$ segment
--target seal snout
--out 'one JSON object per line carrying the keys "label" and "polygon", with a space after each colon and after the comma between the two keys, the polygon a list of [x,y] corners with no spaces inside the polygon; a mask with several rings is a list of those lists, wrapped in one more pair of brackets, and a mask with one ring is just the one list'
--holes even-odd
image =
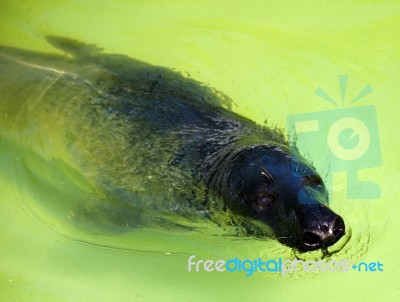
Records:
{"label": "seal snout", "polygon": [[300,244],[303,250],[309,251],[327,247],[337,242],[345,233],[345,225],[343,219],[335,214],[330,217],[332,219],[322,221],[310,228],[305,228],[300,235]]}

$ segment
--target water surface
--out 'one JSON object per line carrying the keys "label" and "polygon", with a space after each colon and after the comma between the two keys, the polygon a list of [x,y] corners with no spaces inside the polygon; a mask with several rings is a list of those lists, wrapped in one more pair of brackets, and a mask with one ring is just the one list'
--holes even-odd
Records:
{"label": "water surface", "polygon": [[[366,301],[395,301],[399,294],[397,265],[399,248],[398,238],[399,222],[399,145],[397,108],[399,99],[400,47],[398,40],[400,28],[399,4],[395,1],[342,1],[323,5],[316,1],[304,1],[281,4],[257,0],[242,3],[229,1],[157,1],[84,2],[78,1],[37,1],[33,6],[20,1],[3,1],[0,10],[0,44],[49,52],[58,52],[44,41],[43,36],[51,34],[70,37],[103,47],[105,52],[125,54],[144,61],[176,69],[227,94],[235,101],[234,110],[260,123],[267,119],[270,124],[285,127],[286,117],[291,114],[314,112],[338,108],[315,95],[316,88],[321,87],[337,100],[341,100],[338,75],[348,74],[347,95],[354,96],[369,83],[374,91],[357,104],[376,106],[383,165],[359,171],[359,177],[379,184],[382,193],[381,198],[372,200],[347,200],[346,173],[335,174],[331,194],[332,208],[345,219],[351,238],[341,251],[333,255],[331,259],[348,259],[356,263],[363,261],[379,261],[384,264],[384,272],[302,273],[282,277],[278,274],[260,273],[247,277],[242,273],[187,273],[187,261],[190,254],[202,259],[258,258],[317,259],[322,255],[318,252],[300,255],[274,241],[232,236],[224,230],[205,223],[198,232],[142,229],[124,233],[90,233],[76,227],[73,221],[74,209],[91,197],[97,188],[79,170],[67,164],[61,147],[54,148],[54,158],[45,158],[38,147],[33,150],[18,136],[0,135],[0,256],[0,299],[6,301],[156,301],[164,300],[189,301],[234,301],[239,300],[312,301],[334,296],[341,301],[361,300]],[[18,128],[12,116],[2,116],[2,124],[7,119]],[[30,142],[38,146],[42,143],[32,137]]]}

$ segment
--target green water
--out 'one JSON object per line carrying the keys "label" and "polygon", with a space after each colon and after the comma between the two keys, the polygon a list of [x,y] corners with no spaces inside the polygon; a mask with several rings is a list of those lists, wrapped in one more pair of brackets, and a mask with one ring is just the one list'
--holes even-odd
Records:
{"label": "green water", "polygon": [[[77,170],[66,163],[64,150],[59,146],[52,151],[53,158],[46,158],[39,152],[44,143],[31,138],[32,149],[19,137],[0,137],[0,301],[213,301],[265,300],[280,301],[315,301],[335,296],[338,301],[397,301],[399,294],[398,272],[400,245],[398,241],[399,219],[399,155],[398,114],[400,66],[400,4],[396,1],[339,1],[321,4],[317,1],[292,1],[282,4],[265,1],[119,1],[115,2],[97,1],[38,1],[31,3],[24,1],[2,1],[0,5],[0,44],[51,52],[58,52],[45,42],[42,36],[51,34],[74,38],[103,47],[105,52],[126,54],[134,58],[179,70],[226,93],[236,104],[234,110],[260,123],[265,121],[285,128],[287,115],[328,110],[338,108],[315,95],[316,87],[322,87],[334,100],[341,100],[338,75],[348,75],[347,94],[351,100],[365,85],[371,85],[374,91],[353,106],[372,105],[376,107],[382,164],[376,167],[360,170],[359,179],[377,182],[381,189],[381,198],[372,200],[347,200],[346,173],[338,173],[333,176],[332,208],[344,217],[348,228],[347,243],[332,259],[348,259],[355,263],[362,261],[379,261],[384,264],[384,272],[312,273],[289,274],[285,277],[270,273],[256,273],[248,278],[243,273],[187,272],[188,256],[195,254],[200,259],[261,258],[268,259],[299,257],[318,260],[320,252],[299,255],[276,242],[227,236],[224,231],[205,223],[200,232],[143,229],[125,233],[92,234],[78,228],[73,223],[74,210],[94,193],[97,188]],[[1,116],[2,122],[11,117]]]}

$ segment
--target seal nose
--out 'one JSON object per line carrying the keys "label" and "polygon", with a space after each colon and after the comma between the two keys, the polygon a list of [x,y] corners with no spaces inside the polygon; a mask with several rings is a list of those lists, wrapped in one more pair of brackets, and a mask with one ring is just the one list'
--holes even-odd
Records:
{"label": "seal nose", "polygon": [[311,229],[305,229],[302,233],[300,237],[300,243],[302,248],[307,251],[315,250],[321,248],[325,248],[333,244],[339,240],[343,236],[345,232],[345,225],[343,219],[339,216],[335,215],[332,220],[328,221],[324,221],[315,227]]}

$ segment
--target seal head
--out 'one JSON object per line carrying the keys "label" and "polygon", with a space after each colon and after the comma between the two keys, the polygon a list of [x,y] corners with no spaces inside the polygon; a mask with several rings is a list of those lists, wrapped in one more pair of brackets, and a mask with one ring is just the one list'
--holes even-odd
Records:
{"label": "seal head", "polygon": [[254,145],[240,149],[235,156],[231,157],[229,165],[220,165],[224,171],[216,176],[220,181],[214,181],[225,192],[219,192],[224,195],[228,206],[232,211],[245,216],[252,217],[263,222],[272,228],[278,240],[289,246],[297,248],[302,251],[309,251],[319,249],[325,249],[339,240],[345,234],[345,225],[343,219],[328,207],[328,192],[321,178],[316,171],[303,157],[290,151],[287,147],[272,145]]}

